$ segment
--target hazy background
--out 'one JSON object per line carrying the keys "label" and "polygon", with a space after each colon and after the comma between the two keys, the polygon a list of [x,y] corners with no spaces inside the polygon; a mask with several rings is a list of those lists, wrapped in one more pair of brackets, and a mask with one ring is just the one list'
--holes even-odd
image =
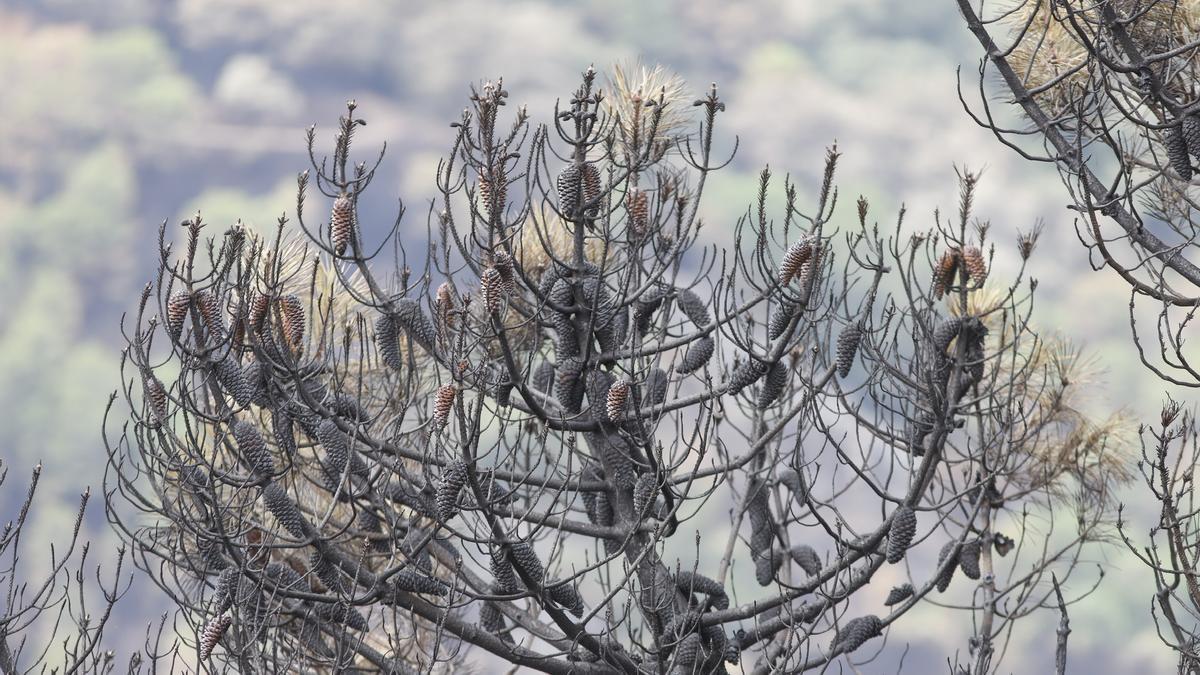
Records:
{"label": "hazy background", "polygon": [[[844,217],[855,194],[866,194],[883,222],[904,201],[913,227],[928,227],[935,207],[956,208],[955,165],[986,169],[977,214],[990,220],[1000,256],[1013,260],[1015,232],[1043,218],[1048,230],[1031,269],[1040,280],[1037,315],[1042,325],[1083,341],[1102,356],[1109,373],[1095,400],[1099,408],[1127,407],[1142,418],[1157,411],[1165,387],[1139,368],[1127,336],[1127,290],[1110,274],[1091,272],[1053,167],[1025,163],[972,123],[956,100],[955,77],[960,64],[968,93],[976,89],[977,49],[950,2],[897,3],[883,0],[719,2],[710,0],[647,2],[636,0],[469,2],[138,0],[0,2],[0,453],[14,474],[0,491],[0,520],[8,519],[24,493],[20,477],[40,459],[47,467],[31,542],[50,541],[63,531],[80,490],[100,487],[105,462],[99,434],[105,399],[118,385],[119,318],[153,274],[156,227],[166,218],[170,229],[198,209],[220,230],[238,218],[262,228],[293,207],[295,173],[306,168],[304,128],[331,129],[347,98],[357,99],[369,123],[357,142],[362,153],[386,140],[390,150],[362,212],[377,229],[392,219],[397,197],[411,208],[402,235],[420,250],[435,169],[472,82],[503,75],[513,103],[528,102],[535,121],[548,120],[555,97],[568,97],[582,68],[637,57],[672,67],[699,93],[716,80],[729,107],[721,133],[727,148],[737,133],[742,143],[735,163],[715,179],[707,197],[705,234],[714,242],[727,242],[735,218],[752,198],[755,174],[764,164],[800,179],[801,201],[810,204],[825,147],[836,140],[844,154],[840,172]],[[1174,664],[1150,622],[1150,576],[1121,549],[1096,552],[1109,574],[1100,592],[1072,608],[1071,673],[1164,672]],[[946,658],[965,649],[971,626],[963,612],[927,611],[891,630],[887,649],[898,658],[908,644],[904,673],[946,672]],[[1047,672],[1052,666],[1054,614],[1027,621],[1006,657],[1008,671]],[[118,649],[139,646],[144,625],[167,607],[153,585],[142,584],[118,606],[119,621],[109,640]],[[115,544],[96,502],[89,521],[96,552],[108,557]],[[1151,505],[1132,502],[1137,532],[1146,532]],[[897,672],[897,658],[863,667],[867,673]]]}

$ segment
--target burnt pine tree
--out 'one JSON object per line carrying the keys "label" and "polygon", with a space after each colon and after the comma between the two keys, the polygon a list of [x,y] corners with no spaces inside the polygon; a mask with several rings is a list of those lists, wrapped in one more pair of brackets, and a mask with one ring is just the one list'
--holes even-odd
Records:
{"label": "burnt pine tree", "polygon": [[[1200,297],[1200,270],[1197,266],[1197,160],[1200,156],[1200,32],[1200,4],[1194,0],[1104,0],[1093,2],[1028,0],[1017,5],[988,11],[965,0],[957,2],[968,26],[986,52],[979,75],[995,72],[1029,126],[1018,131],[998,122],[985,97],[977,121],[1028,159],[1054,163],[1078,214],[1076,229],[1095,267],[1114,270],[1129,285],[1129,319],[1134,347],[1142,363],[1162,380],[1182,389],[1200,386],[1194,351],[1186,342]],[[1139,465],[1149,496],[1159,507],[1148,537],[1131,534],[1131,524],[1121,519],[1121,534],[1130,551],[1145,563],[1157,586],[1150,608],[1161,639],[1179,655],[1179,673],[1200,673],[1200,590],[1194,577],[1195,555],[1200,539],[1192,480],[1197,453],[1195,416],[1168,398],[1159,419],[1138,428],[1143,453]],[[1046,152],[1034,155],[1022,136],[1039,141]]]}
{"label": "burnt pine tree", "polygon": [[1200,31],[1200,3],[1193,0],[1101,0],[1097,2],[1024,0],[1010,7],[986,6],[987,12],[968,0],[956,2],[969,28],[987,54],[980,64],[980,83],[992,72],[1026,124],[1014,129],[982,94],[971,116],[1028,160],[1051,163],[1057,168],[1077,216],[1075,227],[1094,267],[1111,269],[1130,286],[1130,325],[1138,358],[1157,376],[1177,386],[1200,387],[1194,352],[1184,343],[1190,320],[1200,298],[1198,215],[1193,186],[1200,149]]}
{"label": "burnt pine tree", "polygon": [[1027,321],[1036,284],[1024,274],[1037,231],[996,247],[972,212],[977,176],[962,174],[958,213],[917,232],[902,221],[880,228],[864,199],[838,217],[837,150],[829,150],[817,184],[805,187],[762,170],[755,200],[732,229],[730,248],[702,244],[702,202],[710,175],[731,161],[715,131],[725,106],[715,86],[693,103],[663,70],[616,71],[605,88],[590,67],[547,124],[535,125],[498,80],[475,87],[436,175],[440,197],[427,214],[428,242],[400,238],[403,208],[386,234],[361,225],[358,209],[378,167],[352,158],[354,134],[365,121],[351,101],[324,159],[309,131],[310,168],[299,176],[295,211],[264,237],[238,225],[212,237],[199,215],[183,223],[180,251],[160,233],[161,270],[128,323],[124,389],[131,417],[110,439],[110,490],[137,509],[110,511],[139,564],[179,604],[183,640],[205,671],[444,671],[486,657],[549,673],[795,672],[879,658],[891,628],[918,604],[946,593],[976,621],[963,669],[993,673],[1014,620],[1054,600],[1053,573],[1073,600],[1091,590],[1101,570],[1078,565],[1084,547],[1104,537],[1112,485],[1127,478],[1124,422],[1088,418],[1074,404],[1091,365],[1075,347],[1036,334]]}

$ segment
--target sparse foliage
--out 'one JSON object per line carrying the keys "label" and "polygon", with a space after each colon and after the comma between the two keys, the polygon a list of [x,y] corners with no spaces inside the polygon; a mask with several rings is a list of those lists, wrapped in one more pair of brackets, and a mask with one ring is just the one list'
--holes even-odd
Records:
{"label": "sparse foliage", "polygon": [[[1076,349],[1034,331],[1027,320],[1035,287],[1023,271],[1037,238],[995,247],[972,218],[977,176],[962,174],[958,216],[914,234],[901,213],[892,227],[880,228],[863,198],[848,225],[835,227],[837,149],[830,149],[814,192],[763,169],[755,202],[733,227],[733,248],[704,245],[701,204],[710,175],[729,162],[715,131],[725,107],[715,84],[693,104],[662,71],[619,71],[609,91],[590,68],[549,124],[535,125],[523,105],[511,114],[502,80],[475,88],[436,176],[440,199],[428,210],[429,243],[399,238],[404,210],[386,233],[360,222],[356,210],[378,167],[351,158],[355,131],[365,122],[352,101],[337,127],[331,158],[319,156],[316,129],[308,131],[312,168],[299,176],[296,209],[267,237],[237,226],[210,238],[199,215],[184,223],[180,254],[161,229],[161,277],[147,286],[127,331],[124,395],[132,416],[109,443],[113,489],[140,513],[111,512],[137,561],[178,603],[205,669],[245,672],[450,670],[461,666],[470,646],[527,669],[556,673],[722,672],[736,663],[753,672],[800,672],[843,658],[859,663],[876,658],[891,626],[934,591],[951,592],[976,620],[971,672],[995,672],[1012,622],[1048,603],[1051,571],[1064,581],[1088,572],[1074,597],[1087,593],[1099,575],[1079,567],[1082,550],[1104,537],[1113,486],[1127,478],[1123,419],[1094,421],[1075,406],[1090,365]],[[867,586],[886,563],[900,564],[908,581],[882,599]],[[1017,254],[1011,277],[988,269],[1005,250]]]}

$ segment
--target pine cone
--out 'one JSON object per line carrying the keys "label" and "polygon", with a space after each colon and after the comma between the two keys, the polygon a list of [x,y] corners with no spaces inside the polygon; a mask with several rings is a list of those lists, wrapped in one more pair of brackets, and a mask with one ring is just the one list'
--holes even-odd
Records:
{"label": "pine cone", "polygon": [[435,394],[434,401],[432,422],[434,431],[440,431],[444,429],[449,421],[455,399],[458,392],[457,388],[452,384],[445,384],[438,388]]}
{"label": "pine cone", "polygon": [[585,389],[582,377],[582,370],[585,362],[580,357],[564,358],[558,363],[555,374],[556,378],[554,390],[555,396],[566,411],[572,413],[578,413],[581,408]]}
{"label": "pine cone", "polygon": [[151,414],[150,418],[153,424],[158,425],[166,421],[168,417],[168,394],[162,382],[153,375],[147,374],[143,381],[144,399],[148,403]]}
{"label": "pine cone", "polygon": [[259,333],[261,330],[270,308],[270,297],[261,293],[255,293],[250,301],[247,320],[248,326],[253,333]]}
{"label": "pine cone", "polygon": [[221,614],[228,610],[235,601],[236,590],[241,578],[241,571],[235,567],[226,567],[221,571],[216,582],[213,597],[214,613]]}
{"label": "pine cone", "polygon": [[551,394],[556,380],[554,364],[549,361],[542,361],[534,372],[531,385],[535,389],[547,395]]}
{"label": "pine cone", "polygon": [[699,594],[709,595],[712,599],[712,608],[719,610],[729,609],[729,599],[724,586],[712,579],[698,573],[687,571],[681,571],[675,575],[675,586],[686,595]]}
{"label": "pine cone", "polygon": [[398,340],[398,326],[392,315],[384,314],[379,317],[375,324],[375,339],[379,353],[385,365],[394,370],[400,370],[402,365]]}
{"label": "pine cone", "polygon": [[731,374],[727,388],[727,392],[731,395],[736,395],[744,388],[753,384],[763,377],[766,373],[768,368],[766,364],[754,358],[750,358]]}
{"label": "pine cone", "polygon": [[446,334],[448,330],[453,329],[455,324],[455,317],[452,312],[455,306],[454,294],[451,286],[449,282],[443,282],[438,288],[436,293],[435,306],[436,316],[443,334]]}
{"label": "pine cone", "polygon": [[480,609],[480,627],[485,631],[498,637],[507,644],[513,644],[512,638],[509,634],[506,619],[495,601],[484,601]]}
{"label": "pine cone", "polygon": [[227,614],[223,614],[209,621],[202,630],[199,639],[199,650],[198,657],[201,662],[206,661],[211,655],[213,650],[230,626],[232,622],[232,617]]}
{"label": "pine cone", "polygon": [[957,317],[953,317],[940,322],[934,330],[931,341],[935,353],[940,356],[945,356],[949,347],[951,342],[958,336],[962,327],[962,319]]}
{"label": "pine cone", "polygon": [[787,285],[795,278],[800,271],[803,264],[811,257],[813,250],[813,239],[811,235],[806,235],[791,244],[785,253],[779,268],[778,280],[781,285]]}
{"label": "pine cone", "polygon": [[703,367],[711,358],[715,350],[715,344],[711,336],[705,335],[695,340],[690,344],[678,366],[677,371],[684,375],[692,373]]}
{"label": "pine cone", "polygon": [[813,576],[819,573],[823,567],[820,557],[812,547],[802,544],[793,547],[789,552],[791,557],[801,568],[807,575]]}
{"label": "pine cone", "polygon": [[1200,159],[1200,117],[1193,113],[1185,116],[1181,122],[1181,132],[1189,153],[1193,157]]}
{"label": "pine cone", "polygon": [[705,328],[712,322],[708,310],[707,304],[694,292],[689,289],[676,289],[676,302],[679,308],[697,328]]}
{"label": "pine cone", "polygon": [[288,565],[278,562],[269,562],[263,570],[263,576],[273,582],[276,587],[282,590],[301,590],[306,592],[309,590],[309,586],[297,571]]}
{"label": "pine cone", "polygon": [[258,429],[252,424],[243,420],[236,420],[231,426],[231,430],[241,455],[246,464],[258,475],[265,476],[273,474],[275,470],[273,459]]}
{"label": "pine cone", "polygon": [[910,506],[903,504],[897,508],[889,529],[887,549],[887,562],[893,564],[897,563],[902,560],[915,535],[917,526],[917,520],[915,512]]}
{"label": "pine cone", "polygon": [[492,260],[493,267],[500,273],[503,283],[504,290],[507,295],[514,295],[516,288],[516,273],[514,260],[510,254],[502,250],[498,250],[493,253]]}
{"label": "pine cone", "polygon": [[185,319],[191,304],[191,298],[186,292],[178,291],[171,294],[166,306],[165,328],[172,340],[177,343],[180,339]]}
{"label": "pine cone", "polygon": [[[594,524],[606,527],[612,525],[612,510],[606,491],[586,491],[582,493],[582,498],[589,521]],[[594,481],[603,479],[602,473],[593,469],[588,469],[583,475],[584,479]]]}
{"label": "pine cone", "polygon": [[480,201],[486,216],[490,219],[493,214],[500,214],[504,212],[507,196],[507,181],[503,173],[480,175],[477,188]]}
{"label": "pine cone", "polygon": [[781,567],[783,562],[783,557],[779,555],[773,550],[769,550],[763,555],[755,559],[755,570],[756,580],[760,586],[769,586],[774,580],[776,574]]}
{"label": "pine cone", "polygon": [[273,406],[271,384],[269,380],[269,367],[258,361],[253,361],[242,370],[244,380],[250,391],[250,402],[263,408],[269,408]]}
{"label": "pine cone", "polygon": [[760,480],[754,479],[747,485],[747,499],[746,512],[749,517],[751,532],[749,543],[752,556],[756,563],[756,577],[761,586],[770,585],[775,572],[782,563],[782,557],[774,555],[772,550],[775,537],[774,517],[771,513],[766,485]]}
{"label": "pine cone", "polygon": [[773,340],[779,338],[784,332],[795,315],[798,307],[797,304],[782,300],[772,313],[768,323],[768,332],[769,338]]}
{"label": "pine cone", "polygon": [[244,376],[243,370],[232,353],[227,353],[213,364],[213,370],[217,381],[226,394],[232,397],[238,405],[244,407],[249,405],[253,397],[253,391]]}
{"label": "pine cone", "polygon": [[265,484],[262,488],[262,497],[266,507],[289,534],[298,539],[305,539],[308,525],[303,515],[295,503],[278,483],[272,481]]}
{"label": "pine cone", "polygon": [[564,219],[573,220],[580,205],[582,180],[579,168],[576,164],[567,164],[558,174],[556,178],[556,190],[558,195],[559,209]]}
{"label": "pine cone", "polygon": [[281,406],[273,410],[271,415],[272,433],[277,446],[287,458],[293,458],[297,450],[293,420]]}
{"label": "pine cone", "polygon": [[437,335],[436,330],[422,309],[419,301],[411,298],[402,298],[394,301],[393,305],[395,309],[394,315],[400,326],[404,328],[410,338],[431,354],[436,353],[435,347]]}
{"label": "pine cone", "polygon": [[599,171],[595,165],[590,163],[584,163],[582,167],[581,179],[585,211],[585,215],[589,218],[596,218],[600,209],[599,199],[602,191],[602,180]]}
{"label": "pine cone", "polygon": [[305,326],[305,314],[302,303],[296,295],[287,295],[279,299],[281,316],[283,320],[282,330],[284,338],[288,345],[293,351],[297,351],[304,342]]}
{"label": "pine cone", "polygon": [[803,263],[797,276],[801,291],[811,306],[812,298],[816,296],[817,284],[822,263],[822,246],[820,240],[814,240],[812,244],[812,252],[808,259]]}
{"label": "pine cone", "polygon": [[697,658],[700,651],[701,644],[699,635],[696,633],[689,633],[680,640],[675,647],[674,654],[672,658],[675,664],[673,672],[682,673],[692,673],[695,669]]}
{"label": "pine cone", "polygon": [[435,499],[439,516],[444,521],[449,521],[458,511],[457,503],[459,495],[466,483],[468,476],[467,464],[460,458],[447,466],[438,485]]}
{"label": "pine cone", "polygon": [[628,213],[628,226],[631,240],[641,240],[647,232],[649,224],[649,200],[646,192],[637,188],[631,188],[626,195],[626,206]]}
{"label": "pine cone", "polygon": [[635,483],[633,491],[633,508],[635,516],[640,519],[648,515],[647,509],[655,500],[657,487],[655,476],[650,473],[644,473],[638,477]]}
{"label": "pine cone", "polygon": [[314,550],[309,556],[309,567],[321,583],[330,591],[334,593],[345,593],[345,588],[342,573],[318,551]]}
{"label": "pine cone", "polygon": [[988,272],[986,261],[982,252],[977,246],[968,246],[962,252],[962,261],[972,281],[977,285],[982,285],[986,279]]}
{"label": "pine cone", "polygon": [[318,604],[317,616],[323,620],[338,624],[344,625],[354,630],[361,631],[369,630],[369,626],[365,618],[358,610],[343,602]]}
{"label": "pine cone", "polygon": [[561,583],[556,585],[547,584],[547,594],[550,599],[560,606],[566,609],[572,614],[577,617],[582,617],[585,608],[583,600],[575,586],[570,583]]}
{"label": "pine cone", "polygon": [[653,405],[661,405],[665,400],[668,392],[669,384],[669,379],[665,371],[659,368],[654,368],[647,376],[643,389],[649,401]]}
{"label": "pine cone", "polygon": [[933,279],[933,294],[936,299],[941,299],[950,286],[954,283],[961,255],[957,248],[950,248],[944,252],[935,268]]}
{"label": "pine cone", "polygon": [[957,565],[958,551],[957,542],[952,541],[944,545],[939,554],[938,561],[938,574],[936,585],[939,592],[945,592],[953,578],[955,569]]}
{"label": "pine cone", "polygon": [[760,410],[766,409],[772,405],[783,391],[789,380],[789,368],[781,361],[773,364],[768,371],[758,395],[757,406]]}
{"label": "pine cone", "polygon": [[210,289],[200,289],[194,294],[193,303],[199,309],[200,318],[214,341],[221,342],[226,334],[226,329],[219,300]]}
{"label": "pine cone", "polygon": [[965,576],[973,580],[978,580],[982,574],[979,565],[982,546],[979,539],[973,539],[964,543],[959,552],[959,566]]}
{"label": "pine cone", "polygon": [[1181,179],[1186,181],[1192,179],[1193,171],[1189,158],[1188,146],[1182,134],[1182,127],[1179,123],[1163,131],[1163,142],[1171,168],[1179,175]]}
{"label": "pine cone", "polygon": [[631,392],[631,388],[628,381],[621,379],[613,382],[608,390],[606,400],[606,410],[609,420],[616,422],[622,417]]}
{"label": "pine cone", "polygon": [[651,330],[654,314],[660,307],[667,294],[665,289],[655,286],[644,294],[634,303],[634,323],[640,335],[644,336]]}
{"label": "pine cone", "polygon": [[527,576],[540,585],[544,576],[544,569],[542,564],[531,544],[525,541],[520,541],[511,545],[510,550],[511,550],[512,558],[518,568]]}
{"label": "pine cone", "polygon": [[908,582],[902,585],[892,588],[884,602],[885,606],[892,606],[900,603],[913,596],[914,592],[913,586]]}
{"label": "pine cone", "polygon": [[862,331],[858,324],[850,324],[842,331],[837,340],[836,347],[836,364],[838,376],[842,378],[847,377],[853,365],[862,336]]}
{"label": "pine cone", "polygon": [[428,577],[409,569],[405,569],[397,573],[393,578],[393,586],[401,591],[429,595],[446,596],[449,592],[447,587],[436,579]]}
{"label": "pine cone", "polygon": [[354,204],[349,195],[343,192],[336,197],[332,207],[330,222],[330,236],[334,251],[339,256],[344,255],[352,237],[354,222]]}
{"label": "pine cone", "polygon": [[855,651],[870,639],[881,635],[883,626],[881,621],[876,615],[867,615],[850,620],[837,634],[831,647],[835,650],[840,650],[844,653],[851,653]]}
{"label": "pine cone", "polygon": [[499,312],[505,293],[505,285],[501,273],[494,267],[487,267],[480,276],[480,289],[485,308],[492,313]]}

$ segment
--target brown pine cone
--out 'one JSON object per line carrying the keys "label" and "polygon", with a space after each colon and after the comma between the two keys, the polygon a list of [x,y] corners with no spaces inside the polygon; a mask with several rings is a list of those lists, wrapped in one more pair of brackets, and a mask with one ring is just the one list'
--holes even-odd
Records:
{"label": "brown pine cone", "polygon": [[208,659],[213,650],[230,626],[232,622],[232,617],[227,614],[223,614],[207,622],[201,632],[199,643],[199,660],[202,662]]}
{"label": "brown pine cone", "polygon": [[608,390],[606,398],[606,412],[608,417],[611,421],[615,421],[619,420],[623,413],[631,391],[630,385],[628,381],[621,379],[613,382]]}
{"label": "brown pine cone", "polygon": [[504,211],[507,195],[507,181],[503,173],[493,175],[489,174],[480,176],[477,189],[481,205],[489,220],[494,214],[499,214]]}
{"label": "brown pine cone", "polygon": [[977,246],[969,246],[964,249],[962,253],[962,261],[972,281],[977,285],[981,285],[987,277],[988,271],[986,262],[982,252]]}
{"label": "brown pine cone", "polygon": [[813,239],[810,235],[806,235],[790,245],[786,252],[780,265],[778,279],[781,285],[788,285],[800,271],[803,264],[809,260],[813,251]]}
{"label": "brown pine cone", "polygon": [[485,308],[492,313],[499,312],[505,293],[505,286],[502,275],[496,267],[488,267],[482,273],[480,279],[480,288]]}
{"label": "brown pine cone", "polygon": [[503,281],[505,294],[511,295],[516,291],[516,275],[514,261],[510,254],[502,250],[497,250],[492,257],[492,262],[493,266],[500,274]]}
{"label": "brown pine cone", "polygon": [[330,236],[335,253],[340,256],[344,254],[352,238],[354,219],[354,204],[349,195],[343,192],[337,196],[333,204],[330,222]]}
{"label": "brown pine cone", "polygon": [[210,289],[200,289],[194,294],[193,301],[199,310],[200,317],[212,338],[217,341],[221,341],[224,337],[226,330],[219,301],[215,294]]}
{"label": "brown pine cone", "polygon": [[167,419],[168,413],[167,407],[168,397],[166,389],[160,380],[153,375],[149,374],[144,378],[144,396],[149,406],[151,414],[151,419],[155,425],[163,423]]}
{"label": "brown pine cone", "polygon": [[176,342],[180,339],[185,319],[191,304],[191,298],[186,292],[178,291],[171,295],[167,303],[166,310],[165,327],[172,340]]}
{"label": "brown pine cone", "polygon": [[645,236],[649,223],[649,202],[647,192],[637,188],[631,188],[627,194],[626,199],[626,206],[628,213],[628,225],[631,239],[638,240]]}
{"label": "brown pine cone", "polygon": [[305,314],[301,300],[296,295],[289,295],[279,299],[280,310],[283,321],[282,329],[284,338],[289,346],[294,350],[298,349],[304,341],[305,321]]}
{"label": "brown pine cone", "polygon": [[933,278],[933,292],[935,299],[941,299],[948,289],[954,282],[961,256],[959,249],[951,248],[943,253],[935,268]]}
{"label": "brown pine cone", "polygon": [[600,207],[598,202],[602,189],[602,180],[599,171],[595,165],[590,163],[584,163],[581,170],[581,177],[585,214],[589,218],[595,218],[598,214]]}
{"label": "brown pine cone", "polygon": [[442,431],[447,425],[458,390],[453,384],[446,384],[439,387],[435,395],[433,414],[433,429],[436,431]]}

